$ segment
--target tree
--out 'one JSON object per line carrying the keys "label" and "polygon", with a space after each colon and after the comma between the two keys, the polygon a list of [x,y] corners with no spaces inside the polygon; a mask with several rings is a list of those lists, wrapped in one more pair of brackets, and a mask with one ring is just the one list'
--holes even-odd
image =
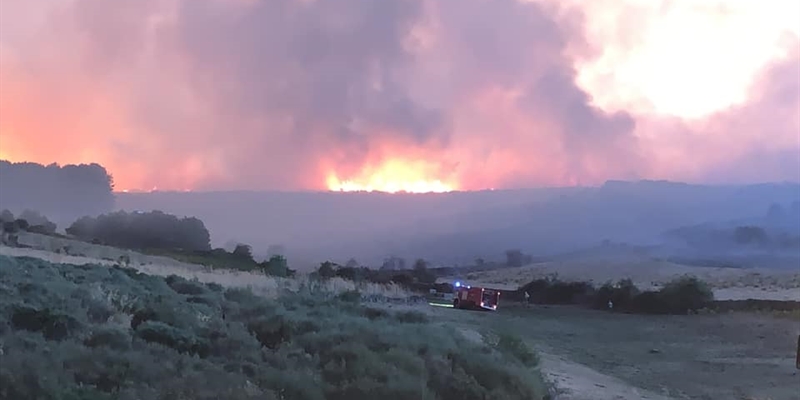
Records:
{"label": "tree", "polygon": [[380,269],[383,270],[396,270],[400,269],[401,270],[406,268],[406,264],[405,259],[396,256],[392,256],[385,259],[383,264]]}
{"label": "tree", "polygon": [[26,162],[16,163],[0,160],[0,205],[16,211],[27,208],[36,210],[58,221],[75,219],[85,215],[94,215],[111,211],[114,207],[115,197],[113,193],[113,179],[103,166],[96,164],[66,165],[51,164],[46,166],[41,164]]}
{"label": "tree", "polygon": [[324,261],[320,266],[317,271],[317,275],[321,278],[326,279],[330,279],[336,275],[336,264],[329,261]]}
{"label": "tree", "polygon": [[267,261],[261,264],[263,272],[269,275],[281,277],[290,277],[294,275],[295,271],[290,269],[286,258],[280,255],[274,255]]}
{"label": "tree", "polygon": [[15,224],[18,228],[20,230],[26,230],[28,229],[30,225],[29,224],[26,220],[22,219],[17,219],[16,221],[15,219]]}
{"label": "tree", "polygon": [[506,256],[506,265],[510,267],[521,267],[523,264],[524,258],[523,254],[520,250],[516,249],[512,249],[505,252]]}
{"label": "tree", "polygon": [[79,239],[90,242],[99,242],[118,247],[138,249],[152,249],[198,251],[211,251],[210,234],[202,221],[193,217],[181,218],[155,210],[150,212],[135,212],[129,213],[122,211],[101,215],[95,218],[85,217],[79,219],[66,229],[67,233]]}
{"label": "tree", "polygon": [[286,251],[285,246],[278,244],[273,244],[268,246],[267,251],[267,255],[271,257],[271,256],[278,255],[285,255]]}
{"label": "tree", "polygon": [[8,222],[12,222],[15,220],[15,216],[9,210],[5,209],[3,209],[0,213],[0,223]]}
{"label": "tree", "polygon": [[436,283],[436,275],[431,272],[428,268],[428,265],[426,261],[422,259],[418,259],[415,263],[413,268],[412,275],[418,282],[423,283]]}
{"label": "tree", "polygon": [[253,260],[252,253],[252,249],[250,245],[238,243],[232,252],[233,256],[240,259],[251,261]]}
{"label": "tree", "polygon": [[57,228],[57,225],[49,220],[38,212],[27,209],[20,214],[19,218],[28,222],[29,226],[28,231],[45,234],[54,234]]}

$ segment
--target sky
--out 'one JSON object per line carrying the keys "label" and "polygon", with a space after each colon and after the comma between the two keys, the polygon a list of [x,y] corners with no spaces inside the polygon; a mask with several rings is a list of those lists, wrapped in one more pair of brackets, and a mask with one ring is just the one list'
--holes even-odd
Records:
{"label": "sky", "polygon": [[0,5],[0,159],[46,163],[102,163],[113,176],[117,190],[333,190],[437,191],[600,184],[609,179],[659,179],[704,183],[742,183],[772,181],[800,181],[800,1],[785,0],[309,0],[1,0]]}

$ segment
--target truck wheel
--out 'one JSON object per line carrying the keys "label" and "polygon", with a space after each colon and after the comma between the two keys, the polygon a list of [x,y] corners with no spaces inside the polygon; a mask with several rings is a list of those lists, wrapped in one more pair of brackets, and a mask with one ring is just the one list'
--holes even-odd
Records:
{"label": "truck wheel", "polygon": [[453,307],[456,308],[460,308],[460,301],[457,297],[456,299],[454,299],[453,303]]}

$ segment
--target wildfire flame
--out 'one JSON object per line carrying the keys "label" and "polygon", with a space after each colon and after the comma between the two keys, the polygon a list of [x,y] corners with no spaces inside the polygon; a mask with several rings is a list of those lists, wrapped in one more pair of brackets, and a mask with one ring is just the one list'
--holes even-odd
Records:
{"label": "wildfire flame", "polygon": [[393,159],[382,163],[377,168],[365,167],[358,176],[341,179],[334,173],[330,174],[327,179],[328,189],[332,191],[355,192],[420,193],[444,193],[453,191],[458,189],[454,183],[431,177],[431,165],[423,161],[410,162],[397,159]]}

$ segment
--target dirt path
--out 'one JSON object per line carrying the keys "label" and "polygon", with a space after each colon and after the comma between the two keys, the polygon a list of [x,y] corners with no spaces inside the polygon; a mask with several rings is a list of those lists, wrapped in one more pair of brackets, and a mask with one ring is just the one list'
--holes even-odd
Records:
{"label": "dirt path", "polygon": [[587,366],[573,362],[563,357],[544,352],[540,350],[541,368],[547,380],[553,384],[557,393],[555,400],[637,400],[641,399],[656,400],[671,400],[672,398],[656,394],[643,389],[637,388],[632,385],[617,378],[603,374]]}
{"label": "dirt path", "polygon": [[[555,393],[554,400],[653,400],[672,400],[671,398],[646,391],[635,387],[619,379],[603,374],[584,365],[573,362],[562,356],[555,355],[552,350],[540,345],[532,344],[539,354],[541,364],[540,369],[546,381],[552,385]],[[481,343],[483,339],[483,334],[463,324],[457,329],[463,336],[474,343]]]}
{"label": "dirt path", "polygon": [[482,313],[445,309],[437,309],[437,317],[447,323],[478,331],[510,332],[523,338],[541,353],[543,373],[562,391],[561,399],[667,399],[800,400],[800,372],[794,366],[795,347],[800,329],[800,321],[748,314],[676,316],[644,316],[607,313],[568,307],[530,308],[508,306],[495,313]]}

